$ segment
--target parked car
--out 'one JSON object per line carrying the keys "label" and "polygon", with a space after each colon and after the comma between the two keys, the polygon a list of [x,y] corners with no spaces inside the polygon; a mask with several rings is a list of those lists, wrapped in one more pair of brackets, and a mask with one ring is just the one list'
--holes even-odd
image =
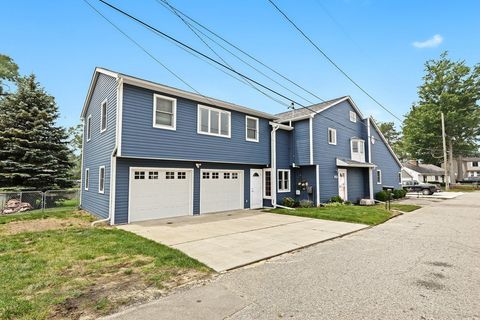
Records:
{"label": "parked car", "polygon": [[408,192],[420,192],[425,195],[431,195],[435,193],[438,189],[436,185],[428,183],[422,183],[418,181],[414,180],[410,180],[412,181],[404,181],[402,184],[403,189],[407,191]]}

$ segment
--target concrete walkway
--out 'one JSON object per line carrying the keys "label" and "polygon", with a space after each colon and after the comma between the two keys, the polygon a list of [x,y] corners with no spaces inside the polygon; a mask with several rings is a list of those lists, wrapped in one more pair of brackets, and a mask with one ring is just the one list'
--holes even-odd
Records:
{"label": "concrete walkway", "polygon": [[431,195],[424,195],[420,193],[412,192],[411,193],[407,193],[407,197],[413,198],[417,198],[436,199],[445,199],[443,200],[453,199],[458,197],[464,194],[465,193],[459,192],[437,192]]}
{"label": "concrete walkway", "polygon": [[229,270],[256,262],[294,250],[359,230],[367,227],[366,225],[322,220],[261,212],[257,211],[238,211],[232,212],[149,221],[121,226],[119,228],[175,248],[204,263],[218,272]]}

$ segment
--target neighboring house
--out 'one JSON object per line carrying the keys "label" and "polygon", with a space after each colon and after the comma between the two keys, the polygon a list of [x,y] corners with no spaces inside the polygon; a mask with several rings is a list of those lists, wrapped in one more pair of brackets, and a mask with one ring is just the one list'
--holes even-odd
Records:
{"label": "neighboring house", "polygon": [[354,203],[364,198],[371,198],[385,186],[399,188],[401,164],[372,119],[364,117],[350,97],[343,97],[301,109],[274,115],[103,69],[98,67],[94,73],[82,113],[84,128],[81,207],[86,210],[115,224],[152,219],[251,208],[271,207],[281,203],[285,196],[311,200],[317,205],[337,195]]}
{"label": "neighboring house", "polygon": [[411,160],[403,164],[402,173],[402,181],[408,181],[415,180],[421,182],[436,182],[441,183],[445,182],[445,174],[444,169],[435,165],[431,164],[425,164],[421,163],[416,160]]}
{"label": "neighboring house", "polygon": [[480,157],[459,157],[453,161],[452,167],[452,171],[450,174],[451,180],[458,182],[467,181],[473,178],[480,178]]}

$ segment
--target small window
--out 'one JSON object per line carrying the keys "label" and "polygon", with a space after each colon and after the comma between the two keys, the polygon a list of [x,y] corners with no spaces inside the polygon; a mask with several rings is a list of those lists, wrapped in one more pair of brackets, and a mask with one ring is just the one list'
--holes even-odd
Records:
{"label": "small window", "polygon": [[158,180],[159,176],[159,173],[156,171],[153,171],[149,172],[149,179],[152,180]]}
{"label": "small window", "polygon": [[264,170],[264,198],[271,198],[271,181],[272,183],[271,176],[271,170]]}
{"label": "small window", "polygon": [[186,179],[186,172],[178,172],[177,174],[177,178],[180,179]]}
{"label": "small window", "polygon": [[336,129],[330,128],[328,128],[328,143],[334,145],[338,144],[337,143]]}
{"label": "small window", "polygon": [[203,172],[202,174],[202,178],[205,179],[210,179],[210,173],[208,172]]}
{"label": "small window", "polygon": [[402,182],[402,175],[400,171],[398,174],[398,183],[401,184]]}
{"label": "small window", "polygon": [[141,180],[145,179],[145,172],[143,171],[135,171],[134,174],[134,179],[137,180]]}
{"label": "small window", "polygon": [[249,141],[257,142],[259,141],[259,137],[258,133],[259,129],[259,119],[254,117],[246,116],[246,140]]}
{"label": "small window", "polygon": [[86,129],[86,136],[87,142],[91,140],[91,117],[92,117],[90,114],[87,118]]}
{"label": "small window", "polygon": [[234,172],[232,174],[232,179],[238,179],[238,173]]}
{"label": "small window", "polygon": [[217,172],[212,172],[212,179],[219,179],[219,173]]}
{"label": "small window", "polygon": [[105,166],[100,166],[99,169],[99,193],[104,193],[105,181]]}
{"label": "small window", "polygon": [[175,172],[166,172],[166,175],[165,176],[167,180],[175,179]]}
{"label": "small window", "polygon": [[225,172],[224,175],[224,179],[230,179],[230,173],[229,172]]}
{"label": "small window", "polygon": [[290,192],[290,170],[278,170],[278,191],[281,192]]}
{"label": "small window", "polygon": [[357,116],[355,112],[354,111],[350,111],[349,114],[351,123],[352,122],[356,122],[357,120]]}
{"label": "small window", "polygon": [[473,163],[472,161],[472,167],[478,167],[479,165],[478,166],[478,161],[474,161]]}
{"label": "small window", "polygon": [[89,189],[89,181],[90,175],[89,168],[86,168],[85,170],[84,185],[84,189],[88,191]]}
{"label": "small window", "polygon": [[377,170],[377,184],[382,184],[382,172],[381,170]]}
{"label": "small window", "polygon": [[351,159],[357,161],[361,162],[365,162],[365,145],[363,140],[355,138],[351,140]]}
{"label": "small window", "polygon": [[218,136],[226,137],[230,138],[231,121],[230,120],[231,115],[230,112],[219,109],[198,105],[198,120],[197,133]]}
{"label": "small window", "polygon": [[102,102],[101,107],[101,132],[102,132],[106,131],[107,127],[107,100],[106,100]]}
{"label": "small window", "polygon": [[154,102],[153,123],[153,127],[172,130],[176,130],[176,99],[156,94],[154,94]]}

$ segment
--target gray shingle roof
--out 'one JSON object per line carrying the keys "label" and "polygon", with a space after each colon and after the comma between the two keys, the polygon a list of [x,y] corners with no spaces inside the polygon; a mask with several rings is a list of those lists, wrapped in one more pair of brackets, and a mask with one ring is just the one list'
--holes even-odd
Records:
{"label": "gray shingle roof", "polygon": [[410,169],[422,174],[428,174],[443,175],[445,171],[441,168],[435,165],[431,164],[423,164],[419,163],[418,166],[408,162],[403,164],[403,166]]}
{"label": "gray shingle roof", "polygon": [[300,117],[308,115],[312,113],[312,111],[317,112],[317,113],[327,108],[341,100],[346,98],[346,96],[345,96],[330,100],[317,104],[312,105],[307,108],[300,107],[297,109],[284,112],[276,114],[276,115],[279,119],[279,121],[289,120],[288,119]]}

